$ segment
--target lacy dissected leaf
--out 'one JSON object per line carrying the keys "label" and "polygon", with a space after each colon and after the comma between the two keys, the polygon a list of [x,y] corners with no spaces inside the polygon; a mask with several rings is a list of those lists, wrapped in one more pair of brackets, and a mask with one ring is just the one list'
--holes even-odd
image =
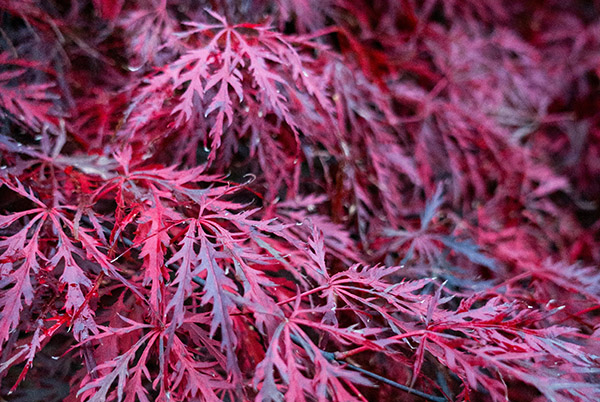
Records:
{"label": "lacy dissected leaf", "polygon": [[[543,313],[530,309],[520,309],[517,303],[507,303],[497,299],[490,299],[484,306],[453,315],[452,321],[445,321],[443,311],[434,312],[427,331],[421,340],[428,343],[425,349],[446,363],[448,367],[454,370],[474,388],[478,385],[486,386],[494,400],[504,400],[507,391],[506,386],[495,381],[480,370],[481,363],[490,368],[494,368],[500,375],[505,374],[534,386],[550,400],[564,400],[569,397],[590,398],[600,391],[597,386],[593,386],[588,382],[596,375],[591,372],[587,375],[585,368],[593,357],[586,353],[574,336],[577,330],[567,327],[550,327],[537,329],[531,325],[545,318]],[[561,373],[562,381],[546,381],[551,372]],[[571,367],[567,373],[563,371],[567,366]]]}
{"label": "lacy dissected leaf", "polygon": [[54,120],[53,113],[53,101],[56,97],[52,94],[50,90],[54,85],[47,82],[40,82],[36,84],[29,83],[26,92],[21,87],[27,76],[29,70],[39,69],[41,72],[45,69],[36,62],[19,59],[10,59],[8,52],[1,52],[0,57],[0,106],[3,110],[3,114],[8,114],[8,116],[21,121],[29,127],[39,130],[44,124],[48,124]]}
{"label": "lacy dissected leaf", "polygon": [[[345,386],[345,381],[349,380],[355,383],[370,384],[358,374],[347,369],[330,359],[328,354],[319,349],[301,329],[297,324],[306,323],[301,320],[294,322],[294,317],[290,317],[289,322],[280,324],[275,331],[264,360],[258,365],[254,380],[254,386],[260,388],[256,400],[280,401],[285,400],[308,400],[308,396],[313,396],[322,402],[331,398],[335,400],[358,400],[358,396],[352,394]],[[297,363],[298,355],[306,362],[301,365]],[[303,311],[295,311],[294,316],[302,315]]]}
{"label": "lacy dissected leaf", "polygon": [[[212,126],[208,134],[212,141],[212,149],[216,150],[221,144],[226,129],[234,123],[234,108],[241,106],[246,99],[249,104],[257,103],[258,109],[253,111],[260,118],[272,113],[292,129],[297,140],[297,129],[300,123],[290,111],[293,99],[306,87],[315,100],[322,103],[326,101],[319,86],[305,68],[299,49],[313,47],[309,42],[299,38],[286,36],[270,30],[268,26],[253,24],[231,24],[223,17],[209,10],[209,14],[218,22],[212,24],[189,22],[185,24],[191,29],[178,34],[181,40],[188,39],[188,50],[177,60],[162,68],[160,73],[150,79],[150,86],[142,89],[142,94],[164,85],[170,81],[173,89],[184,88],[171,111],[176,117],[177,127],[188,121],[196,122],[202,115],[205,119],[211,116]],[[314,110],[314,105],[305,105]]]}

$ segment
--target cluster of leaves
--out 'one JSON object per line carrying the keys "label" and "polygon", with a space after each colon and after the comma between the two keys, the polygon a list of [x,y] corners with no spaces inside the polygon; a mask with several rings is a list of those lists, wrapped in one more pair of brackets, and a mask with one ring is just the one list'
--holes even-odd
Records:
{"label": "cluster of leaves", "polygon": [[359,401],[400,400],[600,401],[600,180],[600,8],[593,2],[411,1],[321,0],[193,1],[189,0],[79,1],[4,0],[0,6],[0,390],[8,400],[157,401]]}

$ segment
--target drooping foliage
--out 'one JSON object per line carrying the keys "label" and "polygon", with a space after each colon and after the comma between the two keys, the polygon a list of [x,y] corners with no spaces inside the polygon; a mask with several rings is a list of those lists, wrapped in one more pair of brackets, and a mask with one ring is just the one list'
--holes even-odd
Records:
{"label": "drooping foliage", "polygon": [[288,0],[192,1],[188,0],[78,1],[4,0],[0,7],[0,393],[6,400],[129,401],[365,401],[369,400],[600,401],[600,104],[600,7],[597,2]]}

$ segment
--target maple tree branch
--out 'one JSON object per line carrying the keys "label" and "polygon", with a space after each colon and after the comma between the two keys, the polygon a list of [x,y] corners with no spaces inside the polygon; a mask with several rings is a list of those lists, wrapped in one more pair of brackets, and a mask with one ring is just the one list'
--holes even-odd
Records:
{"label": "maple tree branch", "polygon": [[[339,352],[329,352],[319,349],[322,355],[330,362],[335,362],[339,364],[342,364],[355,371],[357,371],[371,378],[401,390],[415,395],[432,402],[445,402],[449,400],[444,397],[440,397],[423,392],[396,382],[380,375],[342,360],[336,358],[336,353],[339,354]],[[121,237],[121,241],[128,247],[132,247],[135,245],[133,241],[125,237]],[[205,280],[197,276],[192,278],[193,282],[201,286],[205,286]],[[302,346],[302,343],[299,337],[294,334],[290,334],[290,338],[298,345]],[[112,230],[103,225],[102,228],[109,236]],[[170,264],[171,268],[178,269],[178,264]],[[81,219],[86,221],[86,216]],[[228,293],[232,293],[230,291],[226,290]]]}

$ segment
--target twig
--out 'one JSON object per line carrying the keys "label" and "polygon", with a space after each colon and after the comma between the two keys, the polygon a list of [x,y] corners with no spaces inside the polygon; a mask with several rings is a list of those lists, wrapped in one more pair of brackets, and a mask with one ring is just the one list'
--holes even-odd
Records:
{"label": "twig", "polygon": [[[347,362],[335,358],[335,353],[324,351],[319,349],[322,355],[330,362],[335,362],[346,366],[351,369],[359,372],[367,376],[396,388],[423,398],[426,400],[436,402],[447,402],[447,399],[443,397],[434,396],[401,384],[382,376]],[[298,345],[302,346],[302,341],[296,334],[290,334],[290,338]]]}

